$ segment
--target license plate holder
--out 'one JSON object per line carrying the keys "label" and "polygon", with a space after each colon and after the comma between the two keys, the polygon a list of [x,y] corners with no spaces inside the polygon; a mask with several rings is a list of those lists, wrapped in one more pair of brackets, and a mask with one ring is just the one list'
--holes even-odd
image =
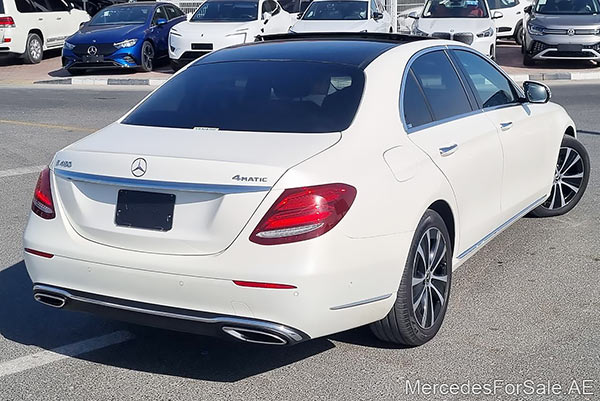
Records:
{"label": "license plate holder", "polygon": [[583,45],[575,44],[559,44],[558,47],[558,51],[563,52],[582,52],[583,48]]}
{"label": "license plate holder", "polygon": [[99,63],[104,61],[104,56],[102,55],[83,55],[82,57],[82,61],[85,63]]}
{"label": "license plate holder", "polygon": [[156,193],[152,192],[128,190],[119,190],[118,193],[115,220],[115,224],[119,226],[160,231],[166,232],[172,229],[174,209],[176,196],[174,194]]}

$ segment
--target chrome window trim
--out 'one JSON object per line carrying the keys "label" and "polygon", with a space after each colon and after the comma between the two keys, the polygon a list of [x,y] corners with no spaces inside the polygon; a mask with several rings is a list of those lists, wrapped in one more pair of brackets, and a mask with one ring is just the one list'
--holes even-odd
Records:
{"label": "chrome window trim", "polygon": [[175,182],[159,181],[140,179],[107,176],[76,172],[54,168],[54,173],[56,176],[66,180],[124,187],[143,189],[152,189],[170,191],[195,192],[202,192],[222,194],[247,193],[269,191],[271,186],[252,186],[236,185],[214,184]]}
{"label": "chrome window trim", "polygon": [[[439,45],[423,49],[412,55],[405,67],[401,83],[400,100],[400,106],[399,108],[400,116],[405,132],[409,134],[467,117],[477,114],[495,110],[503,108],[520,106],[529,103],[511,103],[509,104],[484,108],[477,104],[477,108],[471,112],[461,114],[415,127],[408,127],[404,114],[404,97],[407,77],[412,65],[417,58],[428,53],[441,50],[459,50],[471,52],[489,62],[501,75],[505,77],[517,92],[520,97],[526,97],[520,86],[516,84],[514,80],[495,63],[471,48],[458,45]],[[464,81],[461,73],[457,71],[458,76],[471,102],[471,97],[468,92],[472,91],[469,84]],[[455,65],[451,55],[447,54],[448,58],[455,69],[462,71],[461,67]],[[477,102],[477,99],[473,99]]]}
{"label": "chrome window trim", "polygon": [[[456,66],[450,56],[445,51],[449,49],[447,45],[438,45],[423,49],[422,49],[411,56],[405,67],[402,78],[401,83],[399,110],[401,120],[406,133],[409,134],[445,123],[463,118],[479,113],[481,110],[474,110],[472,102],[475,99],[472,99],[469,93],[468,85],[464,81]],[[420,56],[440,50],[444,52],[455,72],[465,92],[466,97],[471,105],[472,110],[469,112],[457,115],[440,120],[432,121],[433,122],[413,127],[408,127],[404,114],[404,99],[407,76],[413,64]],[[429,101],[425,98],[427,102]]]}

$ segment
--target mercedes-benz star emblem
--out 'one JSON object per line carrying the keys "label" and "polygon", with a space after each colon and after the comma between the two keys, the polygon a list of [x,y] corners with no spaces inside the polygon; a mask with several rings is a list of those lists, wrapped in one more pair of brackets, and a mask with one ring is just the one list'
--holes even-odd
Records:
{"label": "mercedes-benz star emblem", "polygon": [[88,47],[87,53],[90,55],[96,55],[98,50],[97,51],[97,47],[93,46],[89,46],[91,47]]}
{"label": "mercedes-benz star emblem", "polygon": [[571,28],[569,30],[568,28],[567,34],[570,36],[574,36],[576,32],[575,33],[575,29]]}
{"label": "mercedes-benz star emblem", "polygon": [[145,159],[143,158],[138,158],[133,161],[133,162],[131,166],[131,170],[132,174],[136,177],[140,177],[144,175],[146,173],[147,169],[147,163]]}

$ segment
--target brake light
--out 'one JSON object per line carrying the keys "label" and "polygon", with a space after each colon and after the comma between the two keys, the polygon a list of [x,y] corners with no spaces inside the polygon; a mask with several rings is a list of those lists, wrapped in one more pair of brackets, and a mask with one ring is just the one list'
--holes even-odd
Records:
{"label": "brake light", "polygon": [[350,185],[342,184],[328,184],[323,185],[290,189],[285,190],[256,227],[250,237],[250,241],[264,245],[271,245],[301,241],[314,238],[324,234],[336,226],[348,211],[356,196],[356,189]]}
{"label": "brake light", "polygon": [[52,198],[50,180],[50,169],[47,167],[41,171],[34,191],[34,195],[32,203],[32,211],[37,215],[45,219],[53,219],[55,216],[55,212]]}
{"label": "brake light", "polygon": [[24,248],[25,252],[38,256],[46,258],[53,258],[54,255],[49,253],[44,252],[28,248]]}
{"label": "brake light", "polygon": [[15,27],[14,19],[12,17],[8,16],[4,17],[0,17],[0,28],[6,28]]}
{"label": "brake light", "polygon": [[292,285],[272,283],[260,282],[254,282],[234,280],[233,281],[236,285],[244,287],[256,288],[277,289],[296,289],[297,287]]}

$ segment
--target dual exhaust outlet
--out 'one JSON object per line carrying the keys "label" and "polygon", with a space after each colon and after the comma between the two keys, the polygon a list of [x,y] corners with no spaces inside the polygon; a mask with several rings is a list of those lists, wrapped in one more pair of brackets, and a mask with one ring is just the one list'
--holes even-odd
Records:
{"label": "dual exhaust outlet", "polygon": [[[221,327],[222,332],[230,336],[239,341],[258,344],[273,345],[286,345],[293,342],[286,336],[273,331],[268,331],[263,329],[257,325],[257,327],[237,327],[232,325]],[[46,291],[38,291],[34,293],[34,299],[44,305],[59,309],[64,307],[70,299],[63,295]]]}

